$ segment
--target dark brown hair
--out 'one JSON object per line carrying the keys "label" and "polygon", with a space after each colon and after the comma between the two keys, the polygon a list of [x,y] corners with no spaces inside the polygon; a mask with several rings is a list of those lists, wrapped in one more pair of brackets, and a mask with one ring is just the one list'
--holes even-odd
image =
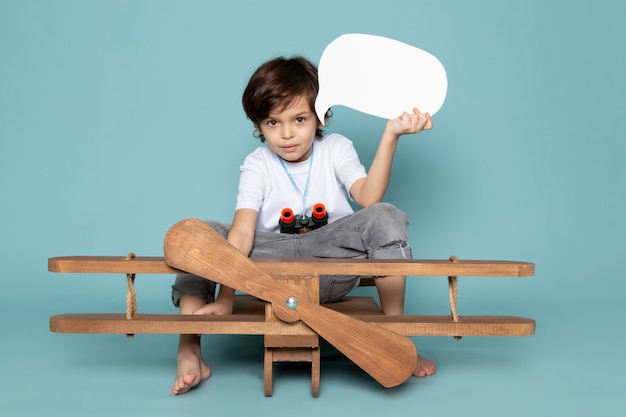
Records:
{"label": "dark brown hair", "polygon": [[[258,68],[251,77],[242,97],[243,108],[247,116],[254,124],[258,130],[260,125],[269,115],[271,111],[287,107],[293,100],[302,95],[306,96],[310,108],[315,114],[315,100],[319,90],[317,67],[305,58],[297,56],[290,58],[280,57],[267,61]],[[323,131],[319,127],[316,131],[316,137],[323,137]],[[266,140],[259,130],[258,135],[262,143]]]}

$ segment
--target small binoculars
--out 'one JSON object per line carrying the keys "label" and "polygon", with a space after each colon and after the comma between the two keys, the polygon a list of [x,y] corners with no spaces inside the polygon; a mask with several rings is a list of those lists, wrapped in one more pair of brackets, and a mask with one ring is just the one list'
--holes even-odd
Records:
{"label": "small binoculars", "polygon": [[323,226],[328,223],[328,215],[325,206],[320,203],[313,205],[312,213],[310,217],[305,217],[298,215],[294,215],[294,211],[289,208],[282,209],[280,220],[279,218],[280,231],[281,233],[292,234],[296,234],[305,233]]}

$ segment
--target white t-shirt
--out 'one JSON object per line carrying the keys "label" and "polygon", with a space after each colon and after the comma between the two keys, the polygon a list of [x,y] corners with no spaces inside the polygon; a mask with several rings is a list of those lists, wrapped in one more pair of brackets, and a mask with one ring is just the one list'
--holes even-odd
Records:
{"label": "white t-shirt", "polygon": [[294,186],[276,154],[267,146],[260,147],[248,155],[240,169],[240,178],[236,209],[248,208],[258,212],[257,230],[275,232],[280,231],[278,222],[283,208],[290,208],[298,215],[302,214],[302,194],[305,190],[310,168],[310,176],[305,214],[310,217],[312,208],[317,203],[324,204],[329,215],[329,223],[354,212],[348,200],[348,192],[356,180],[366,177],[366,171],[360,161],[351,141],[339,134],[329,134],[320,139],[314,139],[313,161],[308,160],[296,163],[284,161],[285,167],[293,178],[299,189]]}

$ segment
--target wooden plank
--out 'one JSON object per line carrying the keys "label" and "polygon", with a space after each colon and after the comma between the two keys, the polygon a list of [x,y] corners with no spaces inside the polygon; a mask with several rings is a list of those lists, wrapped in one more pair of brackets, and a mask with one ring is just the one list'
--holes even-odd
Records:
{"label": "wooden plank", "polygon": [[[207,316],[140,314],[129,320],[122,314],[65,314],[50,317],[50,330],[60,333],[107,334],[237,334],[260,335],[299,335],[314,334],[304,323],[265,322],[263,316],[238,314],[223,316]],[[533,334],[535,329],[535,321],[527,318],[504,316],[461,316],[458,323],[452,322],[450,316],[389,316],[374,314],[376,315],[354,315],[358,319],[406,336],[527,336]]]}
{"label": "wooden plank", "polygon": [[269,397],[273,395],[273,366],[274,362],[273,361],[273,349],[269,348],[265,348],[264,353],[264,392],[266,397]]}
{"label": "wooden plank", "polygon": [[360,296],[348,296],[337,302],[323,304],[325,308],[329,308],[344,314],[355,315],[359,314],[362,315],[382,315],[384,314],[377,303],[372,297]]}
{"label": "wooden plank", "polygon": [[125,314],[112,314],[86,313],[84,314],[63,314],[50,317],[50,331],[61,333],[104,334],[230,334],[263,335],[273,334],[282,335],[291,335],[314,334],[307,326],[300,322],[287,324],[282,322],[266,323],[262,315],[237,314],[220,316],[216,315],[204,316],[164,314],[138,314],[131,319],[126,319]]}
{"label": "wooden plank", "polygon": [[268,273],[276,273],[287,270],[289,274],[302,275],[314,271],[321,275],[333,274],[342,275],[371,275],[375,276],[394,275],[419,276],[478,276],[487,277],[514,276],[519,277],[532,276],[534,272],[534,264],[525,262],[509,261],[475,260],[460,260],[454,263],[447,260],[412,260],[382,259],[336,259],[326,258],[304,259],[282,259],[257,258],[252,259],[258,267]]}
{"label": "wooden plank", "polygon": [[[448,260],[387,260],[365,259],[307,258],[290,259],[278,258],[252,258],[253,262],[266,273],[279,274],[308,275],[314,273],[321,275],[387,275],[432,276],[528,277],[534,275],[534,264],[526,262],[489,260],[460,260],[453,263]],[[48,258],[48,270],[52,272],[67,273],[98,273],[173,274],[181,271],[167,265],[163,257],[139,257],[129,260],[120,256],[69,256]]]}
{"label": "wooden plank", "polygon": [[267,303],[264,301],[246,294],[239,294],[235,296],[235,301],[233,307],[233,314],[252,314],[261,315],[264,313]]}
{"label": "wooden plank", "polygon": [[313,351],[320,348],[303,347],[281,347],[283,348],[272,349],[274,350],[272,359],[274,363],[279,362],[313,362]]}
{"label": "wooden plank", "polygon": [[406,336],[528,336],[535,333],[535,320],[527,318],[510,316],[459,316],[459,322],[453,322],[450,316],[405,316],[365,315],[354,315],[355,318],[377,325]]}
{"label": "wooden plank", "polygon": [[48,258],[48,269],[50,272],[69,273],[121,273],[125,274],[129,273],[142,274],[173,274],[182,272],[174,268],[169,267],[163,257],[138,257],[128,260],[122,256],[69,256],[65,257]]}
{"label": "wooden plank", "polygon": [[313,349],[312,356],[311,383],[311,393],[314,398],[319,397],[320,386],[321,368],[321,349]]}
{"label": "wooden plank", "polygon": [[319,337],[317,334],[297,335],[268,335],[270,334],[264,336],[264,348],[310,348],[319,347]]}

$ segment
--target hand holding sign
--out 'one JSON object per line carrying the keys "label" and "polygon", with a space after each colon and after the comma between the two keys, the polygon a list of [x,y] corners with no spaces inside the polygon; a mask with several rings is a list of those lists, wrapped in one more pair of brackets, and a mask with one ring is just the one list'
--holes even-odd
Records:
{"label": "hand holding sign", "polygon": [[420,111],[433,115],[442,107],[447,91],[447,79],[445,69],[437,58],[425,51],[395,40],[378,36],[358,34],[346,34],[336,39],[327,46],[321,57],[318,70],[319,90],[315,105],[315,110],[319,120],[324,121],[324,115],[332,105],[342,105],[369,114],[388,119],[396,118],[404,112],[411,114],[416,106]]}

